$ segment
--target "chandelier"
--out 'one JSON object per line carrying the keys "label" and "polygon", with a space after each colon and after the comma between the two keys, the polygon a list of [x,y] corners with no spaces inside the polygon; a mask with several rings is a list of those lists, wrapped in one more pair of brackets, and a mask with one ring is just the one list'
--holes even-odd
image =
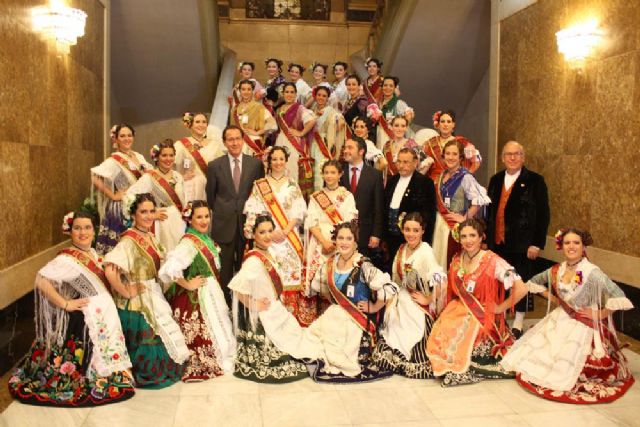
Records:
{"label": "chandelier", "polygon": [[61,1],[52,0],[49,6],[43,6],[32,8],[32,21],[34,30],[42,35],[46,38],[55,40],[58,52],[68,54],[71,46],[76,44],[78,38],[83,36],[86,22],[87,14],[81,10],[65,6]]}

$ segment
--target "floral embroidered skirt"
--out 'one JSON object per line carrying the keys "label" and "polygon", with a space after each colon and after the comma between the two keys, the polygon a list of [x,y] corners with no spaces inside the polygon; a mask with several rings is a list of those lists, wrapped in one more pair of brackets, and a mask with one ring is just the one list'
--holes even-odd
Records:
{"label": "floral embroidered skirt", "polygon": [[160,337],[156,334],[140,312],[124,309],[117,309],[120,318],[128,352],[133,366],[133,373],[137,387],[156,389],[167,387],[181,380],[186,365],[176,363],[169,355]]}
{"label": "floral embroidered skirt", "polygon": [[425,336],[411,349],[411,354],[409,359],[400,351],[391,347],[385,342],[384,338],[380,337],[372,357],[377,364],[384,369],[391,370],[395,373],[413,379],[427,379],[434,378],[432,367],[426,353],[426,347],[428,338],[432,327],[433,321],[429,316],[425,315],[426,325]]}
{"label": "floral embroidered skirt", "polygon": [[96,250],[100,255],[104,255],[111,251],[116,246],[119,241],[120,236],[127,228],[124,223],[124,219],[122,213],[122,202],[109,200],[105,208],[105,216],[101,220],[98,233],[96,240]]}
{"label": "floral embroidered skirt", "polygon": [[253,381],[267,383],[286,383],[300,380],[309,376],[306,366],[289,355],[281,351],[272,343],[266,337],[262,324],[258,321],[254,332],[247,317],[240,315],[237,336],[237,350],[235,363],[234,376]]}
{"label": "floral embroidered skirt", "polygon": [[82,314],[78,312],[70,315],[68,330],[63,344],[46,350],[44,343],[36,341],[18,369],[13,374],[9,381],[9,390],[13,397],[23,403],[43,406],[86,407],[107,404],[127,400],[135,394],[131,378],[127,372],[116,372],[107,377],[88,377],[87,372],[91,358],[91,343],[84,343],[78,338],[83,336],[84,323]]}
{"label": "floral embroidered skirt", "polygon": [[174,318],[178,324],[185,338],[185,342],[189,350],[190,354],[182,380],[186,382],[193,381],[201,381],[223,375],[223,371],[218,361],[220,351],[212,336],[200,310],[197,290],[189,291],[173,283],[167,294],[168,301],[171,306]]}

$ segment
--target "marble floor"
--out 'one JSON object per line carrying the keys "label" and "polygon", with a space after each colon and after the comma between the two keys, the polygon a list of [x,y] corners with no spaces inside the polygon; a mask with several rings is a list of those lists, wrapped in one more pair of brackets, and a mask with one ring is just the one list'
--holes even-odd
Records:
{"label": "marble floor", "polygon": [[[0,426],[39,427],[44,426],[136,426],[147,427],[192,426],[262,426],[266,427],[307,426],[536,426],[546,427],[574,425],[579,426],[640,426],[640,386],[636,383],[624,397],[613,403],[589,406],[561,404],[540,399],[521,389],[514,380],[497,380],[443,390],[435,380],[409,380],[399,376],[373,383],[341,386],[315,383],[309,379],[290,384],[276,385],[257,384],[230,376],[225,376],[206,382],[174,385],[166,389],[153,391],[138,390],[136,396],[126,402],[89,409],[70,409],[35,407],[13,402],[0,416]],[[625,349],[635,377],[640,379],[640,355]]]}

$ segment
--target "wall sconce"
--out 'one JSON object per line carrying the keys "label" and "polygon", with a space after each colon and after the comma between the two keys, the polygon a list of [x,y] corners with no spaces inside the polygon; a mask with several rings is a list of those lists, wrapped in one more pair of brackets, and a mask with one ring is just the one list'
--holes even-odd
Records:
{"label": "wall sconce", "polygon": [[71,46],[76,44],[78,37],[83,37],[87,14],[81,10],[68,7],[61,3],[60,1],[52,0],[49,6],[45,6],[37,7],[32,9],[32,17],[33,27],[35,31],[40,33],[47,38],[55,39],[58,52],[68,54]]}
{"label": "wall sconce", "polygon": [[603,34],[602,30],[598,28],[598,23],[596,19],[556,32],[558,50],[569,64],[571,68],[580,71],[584,69],[586,58],[591,54],[594,47],[598,45],[601,40]]}

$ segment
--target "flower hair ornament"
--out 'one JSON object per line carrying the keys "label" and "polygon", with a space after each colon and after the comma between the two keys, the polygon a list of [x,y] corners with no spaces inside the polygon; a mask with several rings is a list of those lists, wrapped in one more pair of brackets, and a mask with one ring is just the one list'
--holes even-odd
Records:
{"label": "flower hair ornament", "polygon": [[116,138],[117,140],[116,128],[117,130],[118,125],[113,125],[110,130],[109,132],[110,138],[113,142]]}
{"label": "flower hair ornament", "polygon": [[562,248],[562,243],[564,235],[566,232],[566,230],[562,228],[555,233],[554,238],[555,242],[556,250],[561,250]]}
{"label": "flower hair ornament", "polygon": [[460,241],[460,224],[458,223],[457,222],[451,230],[451,233],[452,237],[455,241],[459,243]]}
{"label": "flower hair ornament", "polygon": [[189,222],[191,220],[193,212],[193,208],[192,201],[189,201],[186,206],[182,211],[182,218],[185,222]]}
{"label": "flower hair ornament", "polygon": [[73,221],[74,219],[74,211],[67,213],[63,218],[62,226],[62,230],[63,234],[68,235],[71,233]]}
{"label": "flower hair ornament", "polygon": [[154,144],[156,145],[153,145],[150,151],[150,156],[153,162],[156,163],[158,162],[159,157],[161,149],[160,148],[158,144]]}
{"label": "flower hair ornament", "polygon": [[434,127],[435,128],[437,128],[439,123],[440,118],[442,114],[442,112],[440,109],[433,114],[432,119]]}
{"label": "flower hair ornament", "polygon": [[122,213],[124,218],[129,221],[130,224],[132,220],[131,209],[136,199],[136,194],[132,194],[128,193],[123,197],[122,202],[123,211]]}
{"label": "flower hair ornament", "polygon": [[402,225],[403,221],[407,214],[407,212],[401,212],[398,216],[398,218],[397,225],[400,230],[402,230]]}
{"label": "flower hair ornament", "polygon": [[110,130],[109,133],[111,144],[113,149],[115,150],[118,148],[117,141],[116,143],[117,137],[116,130],[118,126],[119,125],[113,125]]}
{"label": "flower hair ornament", "polygon": [[189,128],[192,126],[195,115],[193,113],[189,112],[185,112],[183,115],[182,120],[184,126],[188,128]]}

